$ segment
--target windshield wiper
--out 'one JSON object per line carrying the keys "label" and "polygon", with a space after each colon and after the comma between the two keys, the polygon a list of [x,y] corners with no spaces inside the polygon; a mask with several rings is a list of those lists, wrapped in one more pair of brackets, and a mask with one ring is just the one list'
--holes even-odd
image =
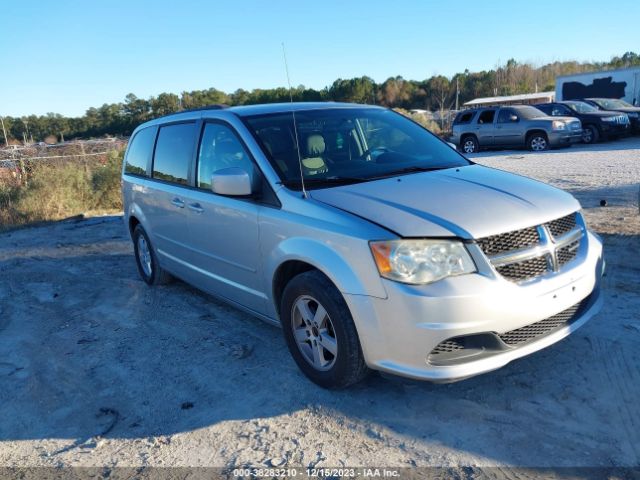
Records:
{"label": "windshield wiper", "polygon": [[440,166],[434,167],[409,166],[411,167],[407,167],[391,171],[372,178],[379,179],[386,178],[401,175],[413,173],[426,172],[440,170],[449,168],[451,167]]}
{"label": "windshield wiper", "polygon": [[[364,182],[370,180],[369,178],[353,177],[344,177],[335,176],[331,177],[311,178],[305,178],[304,181],[305,186],[339,185],[343,185]],[[277,182],[288,187],[300,187],[302,183],[300,179],[289,179]]]}

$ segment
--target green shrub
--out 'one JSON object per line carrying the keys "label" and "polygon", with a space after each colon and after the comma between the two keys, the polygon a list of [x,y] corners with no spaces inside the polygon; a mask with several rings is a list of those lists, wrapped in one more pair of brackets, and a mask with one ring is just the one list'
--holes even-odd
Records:
{"label": "green shrub", "polygon": [[17,180],[13,182],[6,178],[0,178],[0,230],[19,225],[35,222],[60,219],[87,212],[106,212],[119,211],[122,207],[120,189],[120,169],[122,164],[123,150],[113,150],[104,156],[95,156],[75,157],[70,159],[34,160],[21,163]]}

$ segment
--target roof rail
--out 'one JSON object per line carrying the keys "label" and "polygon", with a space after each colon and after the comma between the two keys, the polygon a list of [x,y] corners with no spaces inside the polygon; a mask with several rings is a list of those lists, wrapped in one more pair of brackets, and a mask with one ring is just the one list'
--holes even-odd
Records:
{"label": "roof rail", "polygon": [[176,113],[181,113],[197,111],[208,110],[216,110],[229,108],[229,105],[223,104],[212,104],[210,105],[206,105],[206,106],[189,109],[181,110],[177,112],[173,112]]}
{"label": "roof rail", "polygon": [[159,117],[154,117],[150,120],[155,120],[175,115],[183,113],[193,112],[207,110],[219,110],[229,108],[229,106],[224,104],[212,104],[206,106],[189,109],[180,110],[166,114],[158,116]]}

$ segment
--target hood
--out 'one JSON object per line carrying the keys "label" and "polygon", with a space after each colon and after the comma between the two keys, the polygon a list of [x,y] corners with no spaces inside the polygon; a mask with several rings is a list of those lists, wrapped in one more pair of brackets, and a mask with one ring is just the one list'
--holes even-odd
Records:
{"label": "hood", "polygon": [[517,175],[477,165],[400,176],[368,182],[310,191],[313,199],[354,214],[380,225],[404,237],[449,237],[454,236],[467,239],[478,238],[536,225],[568,214],[579,209],[580,205],[570,194],[545,184]]}
{"label": "hood", "polygon": [[552,116],[546,115],[548,116],[532,118],[528,121],[532,122],[541,121],[545,122],[554,121],[558,120],[567,123],[575,122],[579,121],[579,119],[575,117],[571,116]]}
{"label": "hood", "polygon": [[627,113],[640,113],[640,107],[621,107],[619,108],[614,109],[616,110],[602,111],[605,112],[609,112],[609,116],[612,113],[620,112]]}
{"label": "hood", "polygon": [[599,111],[577,114],[582,116],[589,117],[597,117],[601,118],[608,117],[613,115],[617,115],[620,113],[617,111],[601,110],[597,110]]}

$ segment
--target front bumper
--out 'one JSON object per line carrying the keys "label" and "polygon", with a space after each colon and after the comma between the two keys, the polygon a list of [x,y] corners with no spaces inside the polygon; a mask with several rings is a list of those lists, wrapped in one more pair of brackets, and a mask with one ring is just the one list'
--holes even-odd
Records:
{"label": "front bumper", "polygon": [[561,131],[548,133],[548,137],[549,143],[551,147],[555,147],[569,145],[577,143],[582,140],[582,129],[578,130],[574,130],[567,132]]}
{"label": "front bumper", "polygon": [[618,124],[611,122],[602,122],[601,126],[602,132],[605,136],[613,136],[624,135],[630,133],[631,129],[631,124]]}
{"label": "front bumper", "polygon": [[[600,280],[604,270],[601,241],[589,231],[586,246],[576,259],[567,265],[565,270],[525,285],[518,285],[490,272],[486,272],[449,278],[430,285],[414,286],[388,281],[384,282],[388,297],[384,299],[354,295],[345,295],[357,326],[366,361],[371,368],[411,378],[443,382],[459,380],[497,369],[516,359],[544,348],[562,339],[584,324],[600,310],[602,303],[600,292]],[[454,364],[436,365],[430,359],[430,352],[443,341],[456,337],[509,332],[551,317],[588,298],[576,317],[568,324],[518,346],[458,359]]]}

